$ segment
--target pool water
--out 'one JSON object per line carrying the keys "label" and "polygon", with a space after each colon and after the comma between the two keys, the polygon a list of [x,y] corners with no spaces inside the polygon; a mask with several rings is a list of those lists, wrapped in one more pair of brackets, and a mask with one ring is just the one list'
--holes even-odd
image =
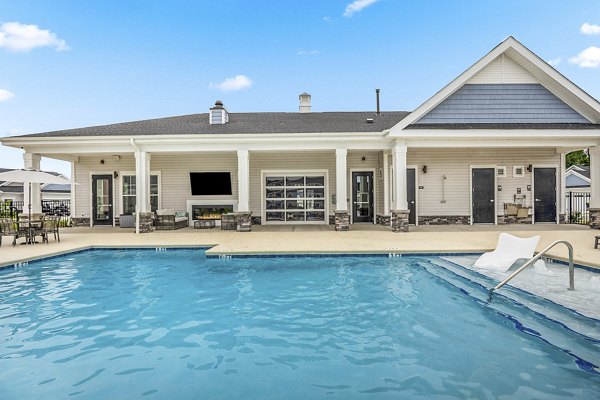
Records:
{"label": "pool water", "polygon": [[24,268],[0,270],[0,398],[7,399],[386,399],[435,398],[600,399],[599,360],[590,359],[600,352],[600,341],[575,332],[498,294],[491,304],[484,302],[485,290],[476,283],[448,273],[434,257],[293,257],[208,259],[200,249],[171,249],[159,252],[152,250],[93,250],[30,263]]}

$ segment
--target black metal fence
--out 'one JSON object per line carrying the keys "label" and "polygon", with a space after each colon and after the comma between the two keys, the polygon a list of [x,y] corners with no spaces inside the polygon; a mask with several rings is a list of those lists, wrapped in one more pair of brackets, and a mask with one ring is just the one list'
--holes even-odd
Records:
{"label": "black metal fence", "polygon": [[[60,226],[70,226],[70,200],[42,200],[42,212],[47,215],[52,215],[59,216],[59,222]],[[19,214],[28,212],[27,205],[22,201],[13,201],[8,200],[4,201],[0,201],[0,218],[8,218],[17,219]]]}
{"label": "black metal fence", "polygon": [[589,225],[589,212],[588,210],[591,195],[590,193],[570,191],[566,193],[566,207],[567,219],[568,223],[575,224]]}

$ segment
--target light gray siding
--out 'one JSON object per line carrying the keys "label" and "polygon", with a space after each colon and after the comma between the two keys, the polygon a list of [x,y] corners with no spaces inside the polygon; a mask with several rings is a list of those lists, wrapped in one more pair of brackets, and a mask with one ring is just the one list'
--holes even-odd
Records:
{"label": "light gray siding", "polygon": [[415,124],[446,123],[589,123],[589,121],[574,110],[540,84],[466,84],[415,123]]}

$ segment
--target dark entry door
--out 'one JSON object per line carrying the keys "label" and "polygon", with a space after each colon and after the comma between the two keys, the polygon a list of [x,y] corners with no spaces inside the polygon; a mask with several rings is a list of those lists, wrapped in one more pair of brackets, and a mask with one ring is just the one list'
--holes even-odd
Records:
{"label": "dark entry door", "polygon": [[409,217],[409,224],[416,224],[416,200],[415,173],[415,169],[407,169],[407,196],[408,208],[410,212]]}
{"label": "dark entry door", "polygon": [[494,184],[495,172],[495,168],[474,168],[472,171],[472,203],[473,223],[495,223],[495,189]]}
{"label": "dark entry door", "polygon": [[113,196],[112,175],[92,175],[92,203],[93,225],[113,225],[113,209],[112,202]]}
{"label": "dark entry door", "polygon": [[373,172],[352,172],[353,192],[353,223],[360,222],[374,222],[373,215]]}
{"label": "dark entry door", "polygon": [[535,222],[549,222],[556,223],[556,168],[534,168],[534,214]]}

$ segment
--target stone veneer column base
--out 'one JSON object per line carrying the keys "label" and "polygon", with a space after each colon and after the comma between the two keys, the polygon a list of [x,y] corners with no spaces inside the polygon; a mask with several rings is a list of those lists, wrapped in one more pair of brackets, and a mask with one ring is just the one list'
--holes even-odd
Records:
{"label": "stone veneer column base", "polygon": [[140,226],[139,231],[140,233],[144,233],[153,231],[154,229],[153,221],[154,217],[154,213],[150,212],[140,212],[139,221]]}
{"label": "stone veneer column base", "polygon": [[335,230],[338,231],[349,231],[350,220],[349,213],[348,211],[337,211],[336,209],[335,214]]}
{"label": "stone veneer column base", "polygon": [[590,219],[589,226],[593,229],[600,229],[600,208],[589,208],[588,210]]}
{"label": "stone veneer column base", "polygon": [[71,226],[76,227],[89,227],[90,225],[90,218],[86,217],[72,217],[71,220]]}
{"label": "stone veneer column base", "polygon": [[251,230],[252,225],[251,216],[251,212],[238,212],[235,214],[237,226],[237,231],[240,232],[250,232]]}
{"label": "stone veneer column base", "polygon": [[409,218],[410,210],[391,210],[391,223],[393,232],[409,232]]}
{"label": "stone veneer column base", "polygon": [[391,222],[391,216],[389,215],[376,214],[376,224],[386,226],[390,226]]}

